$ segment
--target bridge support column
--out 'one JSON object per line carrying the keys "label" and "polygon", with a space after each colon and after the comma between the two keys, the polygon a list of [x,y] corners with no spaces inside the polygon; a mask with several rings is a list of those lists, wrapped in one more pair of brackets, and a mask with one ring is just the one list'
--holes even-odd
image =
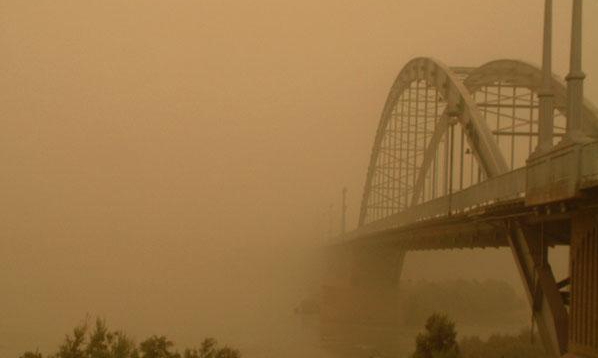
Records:
{"label": "bridge support column", "polygon": [[402,268],[405,251],[394,248],[384,246],[380,247],[355,247],[353,251],[353,263],[352,282],[353,286],[367,288],[390,288],[397,290]]}
{"label": "bridge support column", "polygon": [[511,221],[507,224],[509,228],[509,243],[525,287],[532,310],[534,320],[537,324],[539,333],[548,354],[555,357],[563,355],[567,350],[568,336],[567,338],[568,315],[547,257],[547,245],[543,237],[541,225],[532,227],[523,225],[516,221]]}
{"label": "bridge support column", "polygon": [[398,294],[399,280],[405,252],[396,248],[353,246],[348,250],[344,248],[342,268],[347,269],[342,280],[337,280],[323,287],[323,295],[321,311],[322,335],[324,342],[336,342],[367,347],[376,347],[382,351],[392,352],[395,348],[397,330],[399,326],[399,298]]}
{"label": "bridge support column", "polygon": [[353,317],[363,324],[378,326],[393,326],[398,324],[398,292],[400,275],[402,268],[405,252],[400,250],[386,247],[357,247],[353,249],[350,287],[353,297]]}
{"label": "bridge support column", "polygon": [[598,358],[598,218],[595,212],[583,212],[573,216],[570,255],[571,299],[569,330],[569,352],[573,356]]}

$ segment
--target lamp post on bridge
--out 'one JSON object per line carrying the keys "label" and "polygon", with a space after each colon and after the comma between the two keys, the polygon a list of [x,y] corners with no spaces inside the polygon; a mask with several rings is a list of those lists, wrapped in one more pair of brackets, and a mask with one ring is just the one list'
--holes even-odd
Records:
{"label": "lamp post on bridge", "polygon": [[[566,78],[567,84],[567,123],[566,132],[562,145],[587,142],[588,138],[583,132],[583,83],[586,76],[582,69],[582,0],[573,0],[571,41],[570,48],[570,70]],[[542,85],[538,92],[539,104],[538,143],[532,157],[540,155],[550,151],[553,146],[554,116],[554,96],[552,84],[552,0],[545,0],[543,42],[542,71]]]}
{"label": "lamp post on bridge", "polygon": [[570,71],[566,78],[567,82],[567,125],[565,141],[569,143],[582,143],[588,140],[587,136],[583,132],[583,86],[585,75],[582,69],[582,0],[573,0],[571,41],[570,58]]}
{"label": "lamp post on bridge", "polygon": [[542,86],[538,92],[539,102],[539,108],[538,143],[533,155],[540,155],[551,150],[553,143],[554,113],[554,95],[552,87],[552,0],[545,0],[544,19],[543,42],[542,73]]}

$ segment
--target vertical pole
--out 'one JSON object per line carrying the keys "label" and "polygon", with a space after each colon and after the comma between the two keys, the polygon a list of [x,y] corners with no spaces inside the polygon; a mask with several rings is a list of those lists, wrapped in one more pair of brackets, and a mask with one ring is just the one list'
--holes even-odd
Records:
{"label": "vertical pole", "polygon": [[345,235],[346,231],[346,215],[347,207],[346,202],[347,188],[343,186],[342,193],[342,203],[341,210],[342,208],[341,219],[341,234]]}
{"label": "vertical pole", "polygon": [[[436,151],[436,155],[434,155],[433,171],[432,182],[432,194],[431,198],[434,199],[437,197],[438,187],[438,155],[440,152],[439,147]],[[438,126],[439,118],[439,110],[438,106],[439,98],[437,88],[434,91],[435,100],[434,119],[434,127]]]}
{"label": "vertical pole", "polygon": [[407,90],[408,95],[407,110],[407,125],[406,123],[407,136],[405,146],[406,150],[405,159],[405,169],[404,182],[405,186],[404,193],[404,200],[405,208],[409,207],[409,180],[411,172],[410,158],[411,154],[411,141],[415,139],[411,139],[411,124],[412,92],[412,88],[413,84],[410,84],[410,86]]}
{"label": "vertical pole", "polygon": [[576,143],[584,141],[585,137],[582,131],[583,101],[583,83],[585,76],[582,70],[582,0],[573,0],[572,25],[570,59],[570,72],[566,78],[567,82],[567,127],[566,138],[568,141]]}
{"label": "vertical pole", "polygon": [[405,101],[404,95],[399,99],[401,103],[400,116],[400,122],[397,127],[400,132],[399,143],[399,147],[397,155],[398,161],[398,175],[397,173],[398,189],[397,194],[398,208],[397,212],[401,211],[404,204],[403,202],[404,198],[402,196],[403,186],[402,182],[403,170],[403,154],[404,132],[404,109]]}
{"label": "vertical pole", "polygon": [[511,170],[513,170],[515,166],[515,131],[517,110],[516,111],[517,105],[517,89],[516,85],[513,85],[512,91],[513,99],[512,97],[511,128],[511,144],[510,142],[511,147],[510,160]]}
{"label": "vertical pole", "polygon": [[[449,160],[449,150],[450,128],[451,124],[449,122],[449,130],[445,133],[444,152],[444,195],[449,195],[449,165],[450,167]],[[450,118],[445,119],[450,121]]]}
{"label": "vertical pole", "polygon": [[465,137],[464,130],[462,126],[460,126],[461,131],[460,144],[460,180],[459,189],[462,190],[464,185],[464,161],[465,163],[464,154],[465,150],[464,147]]}
{"label": "vertical pole", "polygon": [[373,221],[378,220],[378,212],[380,205],[380,191],[379,187],[380,179],[380,166],[378,162],[379,159],[376,159],[376,161],[374,164],[374,182],[371,189],[372,194],[374,194],[374,201],[372,205],[372,213]]}
{"label": "vertical pole", "polygon": [[553,92],[552,87],[552,0],[545,0],[544,32],[543,39],[542,79],[542,85],[538,92],[539,102],[539,123],[538,128],[539,136],[535,154],[541,154],[547,152],[552,148],[553,144],[554,112]]}
{"label": "vertical pole", "polygon": [[333,206],[331,203],[330,206],[328,208],[328,238],[332,239],[332,210]]}
{"label": "vertical pole", "polygon": [[[421,138],[418,136],[420,116],[420,108],[419,104],[420,100],[420,82],[421,81],[417,80],[416,94],[416,98],[415,115],[413,128],[414,132],[413,149],[413,162],[412,185],[412,192],[414,190],[418,172],[417,168],[418,162],[418,142]],[[423,148],[425,148],[425,139],[424,141]],[[417,205],[417,203],[410,203],[413,205]]]}
{"label": "vertical pole", "polygon": [[502,111],[501,100],[502,102],[502,83],[498,81],[497,90],[497,107],[496,128],[496,135],[497,145],[501,146],[500,145],[500,133],[501,131],[500,122]]}
{"label": "vertical pole", "polygon": [[452,208],[452,201],[453,185],[454,169],[453,171],[454,163],[454,130],[455,124],[450,124],[450,155],[449,172],[448,170],[449,176],[449,189],[448,187],[449,192],[448,194],[449,206],[448,215],[451,216]]}
{"label": "vertical pole", "polygon": [[392,190],[391,200],[392,198],[391,206],[392,208],[391,213],[395,213],[400,210],[398,196],[397,183],[400,179],[398,177],[398,166],[400,162],[398,158],[399,153],[398,150],[398,106],[398,102],[394,109],[394,114],[392,120],[392,182],[391,186]]}
{"label": "vertical pole", "polygon": [[[428,91],[429,86],[427,82],[425,84],[425,92],[424,97],[425,95],[424,110],[424,124],[422,149],[423,149],[422,153],[425,153],[425,148],[427,147],[428,139],[428,112],[429,90]],[[425,176],[429,175],[429,170],[424,175],[424,183],[422,191],[421,199],[422,203],[426,201],[426,181]],[[425,154],[421,155],[425,157]],[[423,163],[423,158],[422,161]]]}
{"label": "vertical pole", "polygon": [[529,121],[529,130],[528,149],[528,153],[531,154],[533,149],[533,134],[534,106],[534,95],[533,91],[530,91],[530,95],[529,102],[530,106]]}
{"label": "vertical pole", "polygon": [[382,216],[384,217],[388,216],[389,212],[392,212],[392,208],[394,204],[392,188],[394,180],[393,179],[393,152],[394,130],[393,126],[394,120],[394,113],[395,109],[393,109],[393,114],[391,114],[391,118],[387,124],[385,136],[385,142],[384,146],[386,154],[386,158],[384,166],[384,173],[383,175],[385,179],[382,189],[385,197],[385,202]]}

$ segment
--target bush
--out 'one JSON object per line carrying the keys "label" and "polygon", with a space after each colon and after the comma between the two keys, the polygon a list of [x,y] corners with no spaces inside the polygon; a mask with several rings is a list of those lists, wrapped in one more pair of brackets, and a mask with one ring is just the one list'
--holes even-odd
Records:
{"label": "bush", "polygon": [[[60,345],[57,353],[45,357],[50,358],[240,358],[241,356],[238,350],[227,347],[219,348],[215,339],[209,338],[202,342],[199,349],[193,348],[186,348],[182,355],[174,349],[174,343],[163,336],[152,336],[143,341],[138,345],[122,331],[110,331],[104,320],[97,319],[93,331],[90,331],[87,321],[73,329],[72,335],[66,335],[64,342]],[[19,358],[45,358],[41,353],[28,351]]]}
{"label": "bush", "polygon": [[447,316],[436,313],[429,317],[425,325],[425,332],[418,334],[416,341],[416,350],[412,358],[454,358],[459,357],[459,349],[456,340],[457,334],[455,330],[455,326],[453,322],[449,320]]}
{"label": "bush", "polygon": [[416,341],[416,351],[411,358],[528,358],[541,358],[546,357],[546,353],[537,335],[532,338],[530,330],[524,330],[516,335],[494,334],[485,341],[476,336],[465,337],[457,343],[455,325],[446,315],[435,313],[427,319],[425,326],[425,332],[418,334]]}

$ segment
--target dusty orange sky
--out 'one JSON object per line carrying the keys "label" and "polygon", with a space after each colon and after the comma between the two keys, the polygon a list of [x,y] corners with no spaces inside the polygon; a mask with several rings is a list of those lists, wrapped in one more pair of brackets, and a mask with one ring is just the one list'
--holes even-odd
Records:
{"label": "dusty orange sky", "polygon": [[[289,248],[309,246],[328,230],[327,208],[330,203],[338,204],[341,186],[349,187],[350,223],[354,225],[377,122],[390,85],[403,65],[414,56],[434,56],[449,65],[474,66],[499,58],[516,58],[539,63],[543,0],[376,1],[241,1],[125,0],[82,1],[50,0],[29,1],[3,0],[0,10],[0,282],[13,294],[0,300],[0,304],[31,325],[43,311],[47,326],[56,321],[60,335],[87,311],[115,318],[115,307],[63,293],[81,287],[109,292],[127,291],[128,282],[137,281],[183,294],[185,287],[227,281],[216,289],[218,298],[243,291],[229,288],[245,268],[243,258],[256,252],[288,252]],[[598,102],[598,21],[598,1],[585,1],[584,60],[587,96]],[[555,71],[563,76],[567,73],[570,2],[555,3]],[[516,277],[514,267],[497,266],[481,270],[481,275]],[[49,331],[40,328],[18,347],[31,347]],[[0,329],[14,332],[16,317],[0,317]],[[76,307],[69,313],[60,313],[66,300]],[[201,302],[207,298],[198,290],[190,301]],[[22,297],[39,297],[33,304],[18,303]],[[178,327],[175,312],[165,327]],[[229,272],[222,268],[233,261],[239,267]],[[55,301],[44,298],[56,289]],[[458,261],[463,257],[453,253],[446,256]]]}

